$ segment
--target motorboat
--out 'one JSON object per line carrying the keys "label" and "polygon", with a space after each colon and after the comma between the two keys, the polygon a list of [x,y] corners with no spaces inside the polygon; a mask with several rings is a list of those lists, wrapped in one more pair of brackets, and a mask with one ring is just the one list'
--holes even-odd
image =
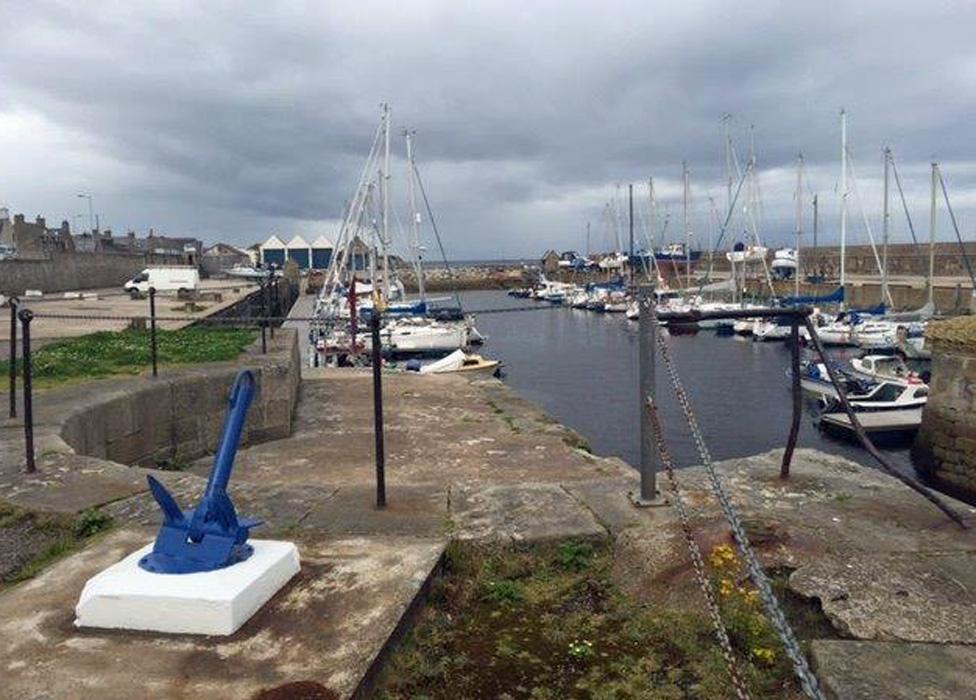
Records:
{"label": "motorboat", "polygon": [[773,259],[770,265],[770,270],[771,276],[775,279],[786,280],[793,279],[797,273],[797,253],[796,249],[790,248],[786,248],[775,251]]}
{"label": "motorboat", "polygon": [[850,359],[851,370],[854,375],[872,381],[892,381],[920,385],[925,383],[919,374],[911,370],[900,357],[893,355],[866,355],[859,358]]}
{"label": "motorboat", "polygon": [[[909,384],[900,381],[884,380],[873,383],[846,374],[838,369],[838,373],[845,385],[844,390],[850,404],[855,411],[875,411],[908,409],[923,407],[927,401],[929,389],[926,384]],[[810,362],[801,369],[801,388],[818,399],[825,408],[832,409],[839,401],[839,394],[830,379],[825,364]]]}

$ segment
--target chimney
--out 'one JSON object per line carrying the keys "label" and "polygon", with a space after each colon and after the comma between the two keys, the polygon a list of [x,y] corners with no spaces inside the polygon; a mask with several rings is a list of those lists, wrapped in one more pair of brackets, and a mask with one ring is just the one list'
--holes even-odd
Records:
{"label": "chimney", "polygon": [[14,219],[14,223],[17,224],[21,224],[21,225],[25,223],[25,218],[23,214],[15,214]]}
{"label": "chimney", "polygon": [[46,229],[46,222],[45,218],[39,215],[36,218],[35,222],[37,226],[41,227]]}

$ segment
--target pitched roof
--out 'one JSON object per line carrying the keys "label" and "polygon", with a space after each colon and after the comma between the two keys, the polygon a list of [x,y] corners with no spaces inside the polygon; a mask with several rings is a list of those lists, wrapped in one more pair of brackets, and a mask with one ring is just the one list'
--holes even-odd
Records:
{"label": "pitched roof", "polygon": [[308,249],[309,247],[307,241],[299,235],[295,235],[287,244],[287,249],[297,249],[301,248]]}
{"label": "pitched roof", "polygon": [[283,241],[276,235],[272,234],[260,247],[263,249],[283,249],[286,247]]}
{"label": "pitched roof", "polygon": [[313,242],[310,246],[314,249],[334,249],[334,243],[324,235],[319,235]]}

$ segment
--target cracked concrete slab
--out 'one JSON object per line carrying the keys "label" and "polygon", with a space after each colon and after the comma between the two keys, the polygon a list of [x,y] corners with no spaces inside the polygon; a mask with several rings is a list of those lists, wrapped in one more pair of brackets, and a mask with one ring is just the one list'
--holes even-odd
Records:
{"label": "cracked concrete slab", "polygon": [[82,629],[73,627],[73,608],[84,583],[90,576],[152,539],[152,530],[126,529],[115,533],[0,597],[0,699],[18,700],[25,698],[182,698],[247,699],[262,691],[303,680],[345,698],[371,683],[383,650],[440,562],[446,540],[397,537],[350,537],[299,541],[303,571],[235,634],[225,638]]}
{"label": "cracked concrete slab", "polygon": [[959,700],[975,697],[972,674],[976,664],[976,648],[968,646],[926,644],[906,644],[837,640],[817,640],[812,643],[811,660],[824,690],[829,700]]}

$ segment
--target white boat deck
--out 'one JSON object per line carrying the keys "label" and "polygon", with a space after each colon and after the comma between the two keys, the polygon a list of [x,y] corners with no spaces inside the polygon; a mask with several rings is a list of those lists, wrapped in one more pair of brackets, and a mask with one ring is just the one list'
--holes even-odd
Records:
{"label": "white boat deck", "polygon": [[[922,414],[922,408],[891,410],[872,412],[858,412],[858,419],[866,433],[879,432],[908,431],[917,430],[920,426]],[[829,425],[849,431],[853,430],[850,419],[845,412],[836,412],[821,415],[820,420]]]}

